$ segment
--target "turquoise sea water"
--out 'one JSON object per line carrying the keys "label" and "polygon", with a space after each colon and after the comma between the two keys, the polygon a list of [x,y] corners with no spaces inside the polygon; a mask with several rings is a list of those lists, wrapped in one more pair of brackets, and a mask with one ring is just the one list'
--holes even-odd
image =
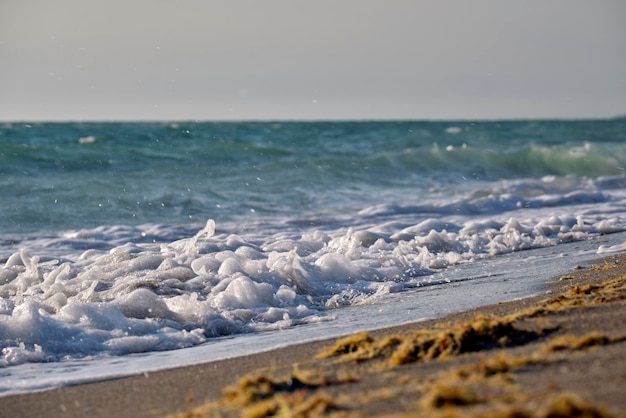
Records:
{"label": "turquoise sea water", "polygon": [[[434,283],[445,284],[444,276],[455,267],[472,265],[539,248],[558,248],[626,230],[626,119],[582,121],[446,122],[351,122],[3,123],[0,127],[0,365],[8,370],[25,364],[83,360],[200,346],[221,337],[310,326],[323,327],[334,322],[337,311],[373,305],[388,297]],[[465,277],[456,287],[473,283]]]}
{"label": "turquoise sea water", "polygon": [[540,179],[545,176],[588,178],[623,175],[626,157],[626,122],[622,119],[609,121],[545,122],[461,122],[205,123],[57,123],[0,125],[0,191],[2,195],[0,229],[1,233],[37,233],[109,225],[134,225],[146,223],[187,224],[213,218],[218,222],[259,220],[322,221],[338,216],[349,216],[376,204],[403,205],[427,201],[450,201],[470,192],[487,193],[493,185],[502,180]]}

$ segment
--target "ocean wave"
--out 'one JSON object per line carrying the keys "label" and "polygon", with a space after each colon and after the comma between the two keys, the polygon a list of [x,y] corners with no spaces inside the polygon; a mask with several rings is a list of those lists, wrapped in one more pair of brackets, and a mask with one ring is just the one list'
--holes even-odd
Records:
{"label": "ocean wave", "polygon": [[68,124],[0,125],[0,196],[0,233],[0,365],[114,355],[194,346],[219,336],[285,328],[307,323],[332,320],[334,309],[375,302],[386,294],[429,284],[433,275],[453,266],[512,252],[551,246],[626,230],[626,144],[620,122],[573,123],[302,123]]}
{"label": "ocean wave", "polygon": [[[131,242],[108,249],[96,244],[91,249],[69,252],[63,257],[48,257],[23,249],[10,255],[0,269],[0,347],[2,351],[0,362],[4,366],[32,361],[52,361],[70,358],[172,349],[200,344],[215,336],[282,328],[307,323],[332,319],[331,309],[342,306],[369,303],[381,295],[425,283],[425,277],[449,266],[519,250],[550,246],[626,229],[626,219],[587,215],[540,215],[526,218],[519,213],[514,217],[431,218],[408,226],[386,221],[373,227],[361,229],[345,228],[329,231],[312,228],[306,232],[253,230],[248,234],[221,233],[212,220],[192,236],[167,242]],[[120,234],[128,234],[128,229],[121,227],[69,233],[56,239],[59,248],[82,248],[87,237],[102,242],[120,242]]]}

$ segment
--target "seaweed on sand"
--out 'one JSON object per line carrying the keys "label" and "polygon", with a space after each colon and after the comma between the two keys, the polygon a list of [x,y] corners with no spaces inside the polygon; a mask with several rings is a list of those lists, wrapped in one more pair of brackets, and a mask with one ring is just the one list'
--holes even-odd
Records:
{"label": "seaweed on sand", "polygon": [[399,334],[390,336],[378,341],[367,334],[363,333],[337,340],[336,344],[329,349],[321,352],[318,357],[325,358],[336,356],[347,355],[353,360],[360,361],[374,358],[387,357],[391,365],[399,365],[414,362],[425,361],[488,349],[505,347],[522,344],[540,337],[546,332],[536,332],[515,328],[515,317],[498,317],[478,315],[473,319],[449,328],[438,330],[423,330],[408,334]]}

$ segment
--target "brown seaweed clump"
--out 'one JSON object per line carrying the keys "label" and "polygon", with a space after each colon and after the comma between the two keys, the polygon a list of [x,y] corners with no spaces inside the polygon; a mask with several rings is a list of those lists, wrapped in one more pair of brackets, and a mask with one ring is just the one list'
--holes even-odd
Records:
{"label": "brown seaweed clump", "polygon": [[418,408],[420,416],[450,418],[566,418],[574,417],[589,418],[614,418],[613,414],[603,408],[584,401],[571,394],[563,394],[549,395],[545,397],[531,397],[521,392],[507,392],[503,394],[494,396],[480,396],[476,391],[466,387],[437,387],[424,397]]}
{"label": "brown seaweed clump", "polygon": [[514,325],[514,321],[509,318],[488,317],[483,315],[478,315],[473,319],[450,329],[436,332],[431,336],[432,332],[420,333],[399,345],[397,350],[393,353],[390,359],[392,364],[397,365],[418,361],[425,361],[479,351],[516,345],[536,338],[540,335],[534,332],[517,329]]}
{"label": "brown seaweed clump", "polygon": [[223,396],[219,401],[207,403],[180,414],[172,416],[178,418],[220,417],[233,416],[252,418],[275,416],[302,417],[325,416],[334,411],[338,411],[342,409],[337,400],[322,391],[316,390],[328,386],[353,382],[354,378],[346,374],[340,378],[333,378],[305,371],[293,373],[283,378],[272,378],[265,374],[249,375],[242,378],[239,382],[224,389]]}
{"label": "brown seaweed clump", "polygon": [[543,351],[546,352],[568,350],[578,350],[626,341],[626,335],[622,335],[610,337],[594,332],[579,337],[569,334],[563,335],[555,338],[550,341],[544,346]]}
{"label": "brown seaweed clump", "polygon": [[336,356],[348,355],[351,360],[359,361],[383,357],[388,358],[391,365],[398,365],[421,361],[425,361],[479,351],[516,345],[538,338],[543,334],[519,329],[514,326],[515,319],[510,317],[502,318],[477,314],[475,318],[447,329],[418,331],[414,333],[393,335],[377,341],[366,333],[362,333],[337,340],[335,346],[321,352],[318,357],[325,358]]}

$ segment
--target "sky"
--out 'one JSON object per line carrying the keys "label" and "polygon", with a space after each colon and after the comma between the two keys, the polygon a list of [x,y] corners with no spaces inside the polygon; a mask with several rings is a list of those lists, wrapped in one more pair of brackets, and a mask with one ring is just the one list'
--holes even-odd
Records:
{"label": "sky", "polygon": [[209,120],[450,119],[591,118],[626,115],[626,1],[620,0],[481,0],[385,1],[355,0],[240,0],[2,0],[0,7],[0,121],[65,120]]}

